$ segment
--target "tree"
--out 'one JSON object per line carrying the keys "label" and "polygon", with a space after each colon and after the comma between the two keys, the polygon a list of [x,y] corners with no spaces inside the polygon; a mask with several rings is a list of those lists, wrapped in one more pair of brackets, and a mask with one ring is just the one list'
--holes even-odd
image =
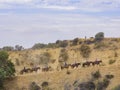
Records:
{"label": "tree", "polygon": [[0,90],[3,89],[3,83],[5,79],[10,77],[14,76],[15,71],[14,64],[9,60],[8,59],[9,56],[7,52],[3,51],[0,51]]}
{"label": "tree", "polygon": [[44,48],[48,45],[40,43],[35,43],[37,44],[33,45],[32,49],[39,49]]}
{"label": "tree", "polygon": [[72,45],[77,45],[79,40],[79,38],[75,38],[73,41]]}
{"label": "tree", "polygon": [[31,84],[30,82],[29,90],[41,90],[40,86],[35,83],[37,82],[32,82]]}
{"label": "tree", "polygon": [[80,52],[84,59],[85,58],[89,58],[91,51],[90,47],[88,45],[84,44],[82,44],[80,48]]}
{"label": "tree", "polygon": [[59,46],[64,48],[68,46],[68,44],[67,40],[63,40],[65,41],[60,42]]}
{"label": "tree", "polygon": [[61,49],[60,55],[59,58],[59,62],[66,62],[67,61],[69,57],[67,51],[65,49]]}
{"label": "tree", "polygon": [[37,58],[39,58],[39,64],[48,64],[50,62],[51,58],[51,54],[47,52],[42,53],[41,55],[37,55]]}
{"label": "tree", "polygon": [[24,49],[24,47],[19,45],[16,45],[15,48],[15,50],[20,51]]}
{"label": "tree", "polygon": [[13,51],[14,49],[14,47],[10,46],[5,46],[1,49],[7,51]]}
{"label": "tree", "polygon": [[95,35],[95,40],[98,41],[105,39],[104,38],[104,33],[102,32],[100,32]]}

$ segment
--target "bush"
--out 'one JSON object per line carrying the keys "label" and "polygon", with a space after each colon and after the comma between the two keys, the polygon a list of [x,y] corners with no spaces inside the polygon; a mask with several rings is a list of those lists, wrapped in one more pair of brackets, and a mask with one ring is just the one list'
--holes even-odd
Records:
{"label": "bush", "polygon": [[107,78],[104,78],[103,81],[103,87],[107,88],[110,82]]}
{"label": "bush", "polygon": [[84,58],[88,58],[91,52],[91,49],[88,45],[84,44],[82,46],[81,44],[80,50],[81,54]]}
{"label": "bush", "polygon": [[78,85],[78,86],[80,89],[81,90],[95,90],[95,84],[93,82],[89,81],[88,82],[84,82]]}
{"label": "bush", "polygon": [[93,73],[92,74],[93,79],[99,79],[101,76],[100,72],[98,71],[100,70],[96,71],[97,72]]}
{"label": "bush", "polygon": [[51,54],[47,52],[45,52],[39,56],[35,56],[38,58],[39,58],[39,64],[48,64],[49,63],[51,58]]}
{"label": "bush", "polygon": [[21,65],[20,64],[19,59],[16,58],[16,62],[15,60],[17,66]]}
{"label": "bush", "polygon": [[104,33],[102,32],[100,32],[95,35],[95,39],[96,41],[100,41],[104,39]]}
{"label": "bush", "polygon": [[108,86],[110,82],[109,80],[105,78],[102,82],[98,82],[97,86],[97,90],[106,90],[106,89]]}
{"label": "bush", "polygon": [[47,43],[49,44],[45,47],[49,48],[53,48],[57,47],[55,43]]}
{"label": "bush", "polygon": [[10,46],[5,46],[1,49],[7,51],[13,51],[14,49],[14,47]]}
{"label": "bush", "polygon": [[41,88],[34,82],[32,82],[29,87],[29,90],[41,90]]}
{"label": "bush", "polygon": [[49,83],[45,81],[46,82],[44,82],[41,84],[42,88],[42,90],[51,90],[49,87]]}
{"label": "bush", "polygon": [[67,82],[64,86],[64,90],[71,90],[72,85],[71,85],[68,83]]}
{"label": "bush", "polygon": [[112,64],[116,62],[116,60],[111,60],[113,59],[109,60],[109,64]]}
{"label": "bush", "polygon": [[3,51],[0,51],[0,88],[2,90],[1,88],[3,88],[3,84],[5,79],[10,78],[13,76],[14,76],[15,70],[14,64],[9,60],[8,61],[9,56],[7,52]]}
{"label": "bush", "polygon": [[114,57],[118,57],[118,53],[116,52],[114,52]]}
{"label": "bush", "polygon": [[72,43],[72,45],[77,45],[79,40],[78,38],[75,38]]}
{"label": "bush", "polygon": [[110,79],[114,78],[114,75],[106,75],[104,76],[108,79]]}
{"label": "bush", "polygon": [[72,73],[68,70],[67,70],[66,74],[68,74],[68,75]]}
{"label": "bush", "polygon": [[111,90],[120,90],[120,85],[117,86],[113,89]]}
{"label": "bush", "polygon": [[38,49],[45,48],[47,45],[46,44],[38,43],[34,45],[33,45],[32,49]]}
{"label": "bush", "polygon": [[64,51],[60,52],[59,58],[59,62],[66,62],[67,61],[69,57],[67,52],[66,51],[62,52]]}
{"label": "bush", "polygon": [[64,47],[63,48],[68,46],[68,43],[65,39],[63,42],[62,40],[59,44],[60,47]]}
{"label": "bush", "polygon": [[42,87],[46,87],[50,84],[49,83],[45,81],[45,83],[44,81],[41,85]]}
{"label": "bush", "polygon": [[106,43],[102,42],[96,42],[94,46],[94,49],[103,49],[108,47],[108,45]]}

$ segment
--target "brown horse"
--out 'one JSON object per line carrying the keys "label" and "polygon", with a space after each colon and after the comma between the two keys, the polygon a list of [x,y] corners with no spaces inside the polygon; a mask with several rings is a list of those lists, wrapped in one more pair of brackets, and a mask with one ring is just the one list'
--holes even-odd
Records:
{"label": "brown horse", "polygon": [[29,68],[27,68],[23,67],[25,68],[21,70],[20,73],[21,74],[30,72],[32,70]]}
{"label": "brown horse", "polygon": [[39,68],[41,67],[33,67],[31,70],[31,72],[35,71],[36,72],[41,69]]}
{"label": "brown horse", "polygon": [[49,71],[51,67],[49,66],[42,68],[42,71],[45,72]]}
{"label": "brown horse", "polygon": [[61,65],[61,70],[66,68],[66,69],[70,68],[68,67],[72,65],[70,64],[65,63],[62,67]]}
{"label": "brown horse", "polygon": [[89,61],[87,61],[82,64],[83,67],[87,66],[91,66],[89,65],[93,62]]}
{"label": "brown horse", "polygon": [[96,60],[93,62],[92,63],[93,67],[95,65],[100,65],[101,62],[102,64],[102,60]]}
{"label": "brown horse", "polygon": [[76,67],[77,69],[80,64],[81,66],[81,63],[73,63],[75,64],[71,64],[71,68],[75,68]]}

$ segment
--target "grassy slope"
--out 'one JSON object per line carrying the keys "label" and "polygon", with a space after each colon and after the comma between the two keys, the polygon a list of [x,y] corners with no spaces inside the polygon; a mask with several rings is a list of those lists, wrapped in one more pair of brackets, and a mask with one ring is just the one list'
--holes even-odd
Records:
{"label": "grassy slope", "polygon": [[[103,61],[103,66],[98,66],[92,67],[94,66],[84,68],[80,66],[78,69],[69,69],[71,73],[72,74],[68,75],[66,74],[66,70],[60,71],[55,70],[50,72],[43,73],[38,73],[26,74],[22,76],[18,75],[18,76],[15,77],[17,78],[8,82],[6,82],[6,87],[10,89],[8,90],[16,90],[17,87],[28,87],[29,84],[33,81],[37,82],[37,84],[41,85],[42,82],[46,81],[50,82],[50,87],[54,90],[63,90],[64,85],[67,83],[73,84],[75,80],[84,81],[89,79],[91,75],[91,73],[99,69],[101,73],[104,77],[105,74],[112,74],[115,76],[112,80],[107,90],[111,90],[111,88],[112,88],[119,84],[120,80],[120,50],[119,46],[120,42],[112,41],[107,39],[103,41],[108,45],[112,47],[114,47],[115,46],[119,48],[116,51],[118,55],[119,56],[115,58],[114,55],[114,50],[112,50],[108,47],[109,48],[105,48],[102,50],[96,50],[92,49],[92,52],[90,56],[89,60],[95,60],[96,58],[104,60]],[[24,61],[24,63],[20,66],[16,66],[16,69],[18,73],[23,67],[24,66],[28,66],[29,68],[28,62],[31,62],[32,59],[32,63],[35,59],[35,55],[38,54],[40,54],[47,51],[47,52],[51,53],[52,57],[50,58],[55,59],[56,59],[56,61],[53,65],[52,63],[52,67],[56,68],[58,64],[58,59],[60,50],[59,48],[57,49],[49,49],[37,50],[33,50],[17,52],[10,52],[10,57],[13,61],[15,64],[15,59],[18,58],[19,58],[20,61]],[[78,46],[70,47],[67,48],[69,56],[69,58],[68,63],[81,62],[85,61],[84,57],[83,59],[82,57],[78,51],[74,51],[73,49],[80,47],[79,44]],[[116,62],[113,64],[112,65],[108,64],[108,63],[110,59],[116,59]],[[94,47],[94,44],[93,44],[89,46],[92,48]],[[28,55],[27,57],[23,55]],[[111,43],[113,44],[110,44]],[[30,57],[31,56],[33,57]]]}

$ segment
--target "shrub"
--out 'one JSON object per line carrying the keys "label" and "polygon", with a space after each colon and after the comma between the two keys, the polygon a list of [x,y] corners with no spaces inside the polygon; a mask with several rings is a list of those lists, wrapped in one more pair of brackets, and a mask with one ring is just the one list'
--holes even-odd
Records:
{"label": "shrub", "polygon": [[49,63],[51,58],[51,54],[47,52],[44,52],[44,53],[38,56],[35,57],[39,58],[39,64],[48,64]]}
{"label": "shrub", "polygon": [[120,90],[120,85],[117,86],[113,89],[111,90]]}
{"label": "shrub", "polygon": [[16,58],[16,65],[19,66],[20,64],[19,59]]}
{"label": "shrub", "polygon": [[61,51],[59,57],[59,62],[66,62],[67,61],[69,57],[67,51],[65,49],[61,49]]}
{"label": "shrub", "polygon": [[75,38],[72,43],[72,45],[77,45],[79,40],[78,38]]}
{"label": "shrub", "polygon": [[118,53],[116,52],[114,52],[114,57],[118,57]]}
{"label": "shrub", "polygon": [[108,45],[106,43],[102,42],[96,42],[94,46],[94,49],[103,49],[108,47]]}
{"label": "shrub", "polygon": [[10,46],[5,46],[1,49],[7,51],[13,51],[14,49],[14,47]]}
{"label": "shrub", "polygon": [[81,55],[85,58],[88,58],[91,52],[91,49],[88,45],[84,44],[82,46],[81,44],[80,51]]}
{"label": "shrub", "polygon": [[110,82],[107,78],[104,78],[102,84],[103,82],[103,87],[106,88],[107,88]]}
{"label": "shrub", "polygon": [[41,85],[42,87],[46,87],[50,84],[49,83],[45,81],[45,83],[44,81]]}
{"label": "shrub", "polygon": [[35,44],[34,44],[32,48],[33,49],[39,49],[44,48],[48,45],[40,43],[39,43]]}
{"label": "shrub", "polygon": [[67,82],[64,86],[64,90],[71,90],[72,86],[68,83]]}
{"label": "shrub", "polygon": [[68,75],[72,73],[68,70],[67,70],[66,74],[68,74]]}
{"label": "shrub", "polygon": [[41,90],[41,88],[35,83],[37,82],[32,82],[29,87],[29,90]]}
{"label": "shrub", "polygon": [[98,71],[100,70],[96,71],[95,73],[92,73],[92,78],[95,79],[99,79],[101,76],[100,72]]}
{"label": "shrub", "polygon": [[116,62],[116,60],[111,60],[113,59],[109,60],[109,64],[112,64]]}
{"label": "shrub", "polygon": [[78,86],[80,89],[81,90],[95,90],[95,84],[93,82],[89,81],[88,82],[84,82],[78,85]]}
{"label": "shrub", "polygon": [[106,75],[104,76],[108,79],[110,79],[114,78],[114,75]]}
{"label": "shrub", "polygon": [[105,39],[104,38],[104,33],[102,32],[100,32],[95,35],[95,40],[98,41]]}
{"label": "shrub", "polygon": [[10,77],[14,76],[15,70],[14,64],[9,60],[8,59],[9,56],[7,52],[3,51],[0,51],[0,90],[4,90],[1,88],[3,88],[4,80],[8,78],[12,78]]}
{"label": "shrub", "polygon": [[104,90],[103,83],[102,82],[98,82],[97,85],[96,89],[97,87],[97,90]]}
{"label": "shrub", "polygon": [[68,46],[68,42],[65,40],[59,43],[60,48],[61,47],[63,47],[63,48]]}
{"label": "shrub", "polygon": [[44,82],[41,84],[42,88],[42,90],[50,90],[49,85],[49,83],[45,81],[46,82]]}
{"label": "shrub", "polygon": [[55,48],[56,46],[56,44],[54,43],[47,43],[49,44],[45,47],[50,48]]}
{"label": "shrub", "polygon": [[97,86],[97,90],[106,90],[106,89],[108,86],[110,82],[109,80],[105,78],[105,80],[104,78],[102,82],[98,82]]}

